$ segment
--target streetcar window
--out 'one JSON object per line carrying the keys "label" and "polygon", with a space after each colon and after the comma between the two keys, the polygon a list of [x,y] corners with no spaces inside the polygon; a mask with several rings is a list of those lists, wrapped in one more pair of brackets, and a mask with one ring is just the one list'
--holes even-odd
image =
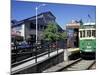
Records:
{"label": "streetcar window", "polygon": [[87,30],[87,37],[91,37],[91,30]]}
{"label": "streetcar window", "polygon": [[80,31],[80,37],[82,37],[82,31]]}
{"label": "streetcar window", "polygon": [[96,37],[96,31],[94,30],[92,30],[92,36],[95,37]]}
{"label": "streetcar window", "polygon": [[85,30],[83,30],[83,37],[85,37]]}

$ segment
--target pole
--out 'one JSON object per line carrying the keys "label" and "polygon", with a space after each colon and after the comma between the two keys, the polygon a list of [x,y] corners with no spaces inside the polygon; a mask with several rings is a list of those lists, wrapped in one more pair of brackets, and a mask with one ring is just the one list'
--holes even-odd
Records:
{"label": "pole", "polygon": [[36,43],[37,45],[38,37],[38,35],[37,37],[38,33],[38,21],[37,14],[37,10],[41,7],[46,5],[47,4],[44,4],[40,5],[35,8],[36,10]]}
{"label": "pole", "polygon": [[37,6],[36,9],[36,45],[37,43],[37,36],[38,38],[37,33],[38,33],[37,30],[38,32],[37,20]]}

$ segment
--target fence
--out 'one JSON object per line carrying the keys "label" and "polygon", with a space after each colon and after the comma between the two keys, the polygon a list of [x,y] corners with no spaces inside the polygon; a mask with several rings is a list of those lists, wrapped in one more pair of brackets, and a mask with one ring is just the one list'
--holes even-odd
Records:
{"label": "fence", "polygon": [[33,59],[34,58],[35,59],[35,63],[37,63],[37,58],[42,56],[46,54],[48,54],[48,57],[50,57],[50,53],[56,51],[57,51],[58,54],[58,50],[61,48],[65,48],[63,47],[67,45],[65,44],[66,42],[64,44],[64,41],[58,41],[54,42],[46,41],[41,41],[43,42],[39,44],[35,44],[35,43],[31,45],[24,47],[20,47],[19,49],[18,45],[14,46],[14,48],[10,51],[12,52],[11,55],[12,58],[11,59],[12,66],[15,64],[19,64],[26,61],[23,60],[29,61],[25,59],[29,58]]}

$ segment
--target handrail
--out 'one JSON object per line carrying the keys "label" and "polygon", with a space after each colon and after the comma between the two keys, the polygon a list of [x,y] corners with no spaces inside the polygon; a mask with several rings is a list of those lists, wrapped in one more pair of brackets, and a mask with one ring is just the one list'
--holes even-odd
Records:
{"label": "handrail", "polygon": [[[48,54],[48,58],[50,56],[50,54],[52,51],[57,51],[58,54],[58,49],[59,49],[56,43],[54,44],[55,43],[47,42],[42,44],[35,44],[32,47],[29,48],[23,48],[23,49],[15,49],[15,50],[12,50],[11,56],[12,55],[12,62],[11,63],[13,64],[11,66],[17,63],[19,64],[29,60],[25,60],[32,57],[34,57],[36,60],[35,61],[37,62],[37,59],[39,56],[42,56],[42,54],[44,55],[44,54]],[[24,53],[25,55],[30,55],[24,58]],[[23,56],[21,59],[19,59],[20,57],[17,56]],[[18,57],[18,60],[16,59]],[[30,61],[31,59],[29,59]],[[56,44],[56,45],[55,44]],[[32,58],[33,59],[33,58]],[[19,63],[18,63],[19,62]]]}

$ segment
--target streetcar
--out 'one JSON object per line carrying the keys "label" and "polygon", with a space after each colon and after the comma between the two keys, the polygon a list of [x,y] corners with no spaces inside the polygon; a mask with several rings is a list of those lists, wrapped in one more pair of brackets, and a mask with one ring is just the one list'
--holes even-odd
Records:
{"label": "streetcar", "polygon": [[80,25],[79,32],[79,42],[80,54],[82,58],[91,58],[89,57],[95,58],[96,48],[96,24],[94,23],[85,23],[87,24]]}

